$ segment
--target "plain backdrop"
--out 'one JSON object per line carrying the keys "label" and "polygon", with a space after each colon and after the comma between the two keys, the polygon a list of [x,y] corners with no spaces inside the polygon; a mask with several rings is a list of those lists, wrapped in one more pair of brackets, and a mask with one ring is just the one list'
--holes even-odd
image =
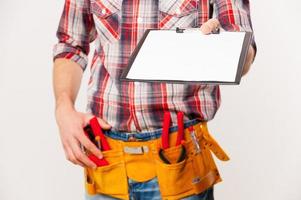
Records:
{"label": "plain backdrop", "polygon": [[[258,46],[258,54],[250,72],[243,80],[239,86],[222,86],[222,105],[214,120],[209,123],[210,131],[230,155],[232,161],[224,163],[217,161],[224,181],[216,186],[215,195],[217,200],[301,200],[300,172],[301,166],[301,139],[300,118],[301,86],[300,82],[301,66],[300,46],[301,42],[300,36],[301,4],[299,0],[279,0],[269,1],[255,0],[251,2],[252,18]],[[10,1],[0,0],[0,137],[0,200],[83,200],[83,170],[79,167],[73,165],[66,161],[59,137],[54,115],[54,100],[52,90],[52,47],[56,40],[55,33],[63,6],[63,0],[57,1],[20,0]],[[76,106],[80,111],[84,111],[86,100],[86,87],[89,68],[85,74]]]}

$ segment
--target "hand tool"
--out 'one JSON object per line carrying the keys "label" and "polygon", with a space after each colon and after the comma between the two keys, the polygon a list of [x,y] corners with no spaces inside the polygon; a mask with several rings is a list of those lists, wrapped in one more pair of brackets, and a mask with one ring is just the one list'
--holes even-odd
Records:
{"label": "hand tool", "polygon": [[101,145],[100,138],[99,136],[96,136],[95,139],[98,149],[102,150],[100,149],[102,149]]}
{"label": "hand tool", "polygon": [[197,138],[193,127],[194,126],[190,126],[189,129],[191,137],[191,139],[194,145],[195,151],[196,153],[200,153],[201,151],[201,149]]}
{"label": "hand tool", "polygon": [[[164,150],[170,147],[169,142],[169,129],[171,118],[170,113],[171,112],[167,111],[165,112],[164,113],[163,126],[161,138],[162,142],[162,148],[159,149],[159,156],[162,161],[167,164],[171,164],[171,163],[166,157],[164,154]],[[186,155],[186,150],[183,144],[184,140],[184,129],[183,116],[184,116],[183,112],[178,112],[177,114],[178,130],[177,135],[176,146],[181,145],[181,152],[177,160],[177,163],[182,161],[185,159]]]}
{"label": "hand tool", "polygon": [[[86,136],[98,147],[100,151],[103,151],[110,150],[110,147],[106,139],[104,134],[103,134],[101,126],[100,126],[96,117],[92,117],[94,118],[90,119],[89,124],[84,127],[84,131]],[[107,160],[104,158],[99,158],[93,154],[91,153],[88,154],[89,159],[95,163],[98,167],[100,166],[104,166],[109,164]]]}
{"label": "hand tool", "polygon": [[94,118],[90,119],[90,124],[93,131],[95,137],[98,136],[100,137],[100,139],[102,150],[107,151],[105,150],[109,150],[111,149],[107,141],[100,125],[97,119],[97,117],[92,117]]}

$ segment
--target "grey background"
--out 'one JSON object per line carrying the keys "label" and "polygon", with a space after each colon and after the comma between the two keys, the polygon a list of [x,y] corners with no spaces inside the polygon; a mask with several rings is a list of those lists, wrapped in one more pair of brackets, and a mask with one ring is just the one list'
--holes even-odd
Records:
{"label": "grey background", "polygon": [[[222,86],[222,105],[214,120],[209,123],[210,131],[230,155],[232,161],[225,163],[218,162],[224,181],[216,186],[216,200],[264,200],[268,199],[279,200],[301,200],[300,186],[301,148],[300,120],[301,109],[299,104],[301,100],[300,89],[301,58],[300,53],[300,13],[301,3],[297,0],[280,1],[282,0],[266,1],[255,0],[251,2],[253,23],[259,51],[256,60],[249,74],[243,80],[240,86]],[[54,103],[51,80],[52,70],[52,46],[56,42],[55,33],[63,6],[63,1],[40,1],[36,0],[26,1],[6,1],[0,0],[0,9],[0,141],[0,199],[7,200],[38,200],[69,199],[78,200],[83,199],[83,172],[81,168],[68,163],[65,159],[54,118]],[[85,93],[89,68],[83,80],[83,84],[78,98],[77,107],[80,111],[84,110],[86,100]]]}

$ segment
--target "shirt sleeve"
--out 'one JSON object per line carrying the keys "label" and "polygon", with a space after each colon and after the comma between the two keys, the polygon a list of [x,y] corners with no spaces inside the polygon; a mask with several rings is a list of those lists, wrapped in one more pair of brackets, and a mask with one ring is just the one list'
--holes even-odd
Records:
{"label": "shirt sleeve", "polygon": [[56,37],[58,38],[58,42],[53,46],[53,63],[56,58],[64,58],[69,59],[79,64],[83,71],[85,70],[88,62],[88,56],[90,48],[90,44],[96,37],[96,33],[95,26],[92,15],[90,12],[90,0],[65,0],[64,6],[56,33]]}
{"label": "shirt sleeve", "polygon": [[[248,31],[253,32],[253,30],[250,12],[250,5],[249,0],[215,0],[215,5],[214,6],[216,10],[216,16],[218,19],[221,25],[221,27],[227,31]],[[253,35],[253,36],[251,44],[255,51],[254,59],[255,58],[257,51],[257,46],[255,41],[254,34]]]}

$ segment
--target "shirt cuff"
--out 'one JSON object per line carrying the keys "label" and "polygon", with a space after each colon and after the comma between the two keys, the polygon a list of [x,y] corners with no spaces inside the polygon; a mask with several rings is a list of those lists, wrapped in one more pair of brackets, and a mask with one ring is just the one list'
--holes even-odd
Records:
{"label": "shirt cuff", "polygon": [[53,50],[53,62],[54,62],[56,58],[63,58],[71,60],[78,64],[79,64],[83,71],[86,69],[88,61],[87,55],[85,54],[80,50],[76,48],[65,43],[58,43],[54,45]]}

